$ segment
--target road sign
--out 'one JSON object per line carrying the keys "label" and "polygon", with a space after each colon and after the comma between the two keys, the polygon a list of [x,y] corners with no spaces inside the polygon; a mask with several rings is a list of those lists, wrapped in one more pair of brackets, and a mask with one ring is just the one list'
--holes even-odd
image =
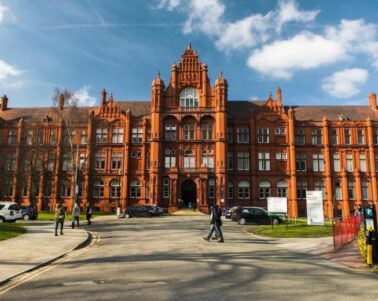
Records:
{"label": "road sign", "polygon": [[307,215],[307,224],[310,225],[324,225],[324,216],[323,203],[322,192],[320,191],[307,191],[306,193]]}
{"label": "road sign", "polygon": [[275,216],[286,216],[287,214],[287,198],[285,197],[268,197],[267,199],[268,211],[268,215],[270,216],[274,215]]}

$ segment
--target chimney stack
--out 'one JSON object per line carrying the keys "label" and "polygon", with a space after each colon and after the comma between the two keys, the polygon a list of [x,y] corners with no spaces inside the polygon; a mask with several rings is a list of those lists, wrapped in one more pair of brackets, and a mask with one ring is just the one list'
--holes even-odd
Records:
{"label": "chimney stack", "polygon": [[103,88],[101,92],[101,105],[107,104],[106,103],[106,96],[107,94],[105,88]]}
{"label": "chimney stack", "polygon": [[58,108],[59,110],[63,110],[64,108],[64,104],[65,100],[64,99],[64,95],[62,94],[61,93],[58,97]]}
{"label": "chimney stack", "polygon": [[377,105],[376,94],[375,92],[371,92],[369,95],[369,103],[370,107],[374,110],[377,110]]}
{"label": "chimney stack", "polygon": [[6,111],[8,108],[8,99],[6,95],[5,95],[1,97],[0,108],[1,111]]}
{"label": "chimney stack", "polygon": [[282,105],[282,92],[280,87],[278,87],[277,92],[277,105],[280,106]]}

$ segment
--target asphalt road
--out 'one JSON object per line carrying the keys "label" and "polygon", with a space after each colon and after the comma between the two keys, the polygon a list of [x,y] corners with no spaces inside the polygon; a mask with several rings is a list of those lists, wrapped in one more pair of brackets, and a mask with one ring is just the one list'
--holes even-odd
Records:
{"label": "asphalt road", "polygon": [[128,219],[109,221],[95,221],[90,230],[98,232],[101,238],[98,244],[79,255],[35,277],[0,296],[0,300],[50,300],[91,300],[232,300],[378,300],[378,275],[369,272],[351,269],[318,257],[298,253],[278,247],[271,241],[263,240],[241,231],[240,227],[230,222],[224,223],[225,243],[207,242],[202,239],[208,228],[208,217],[174,217]]}

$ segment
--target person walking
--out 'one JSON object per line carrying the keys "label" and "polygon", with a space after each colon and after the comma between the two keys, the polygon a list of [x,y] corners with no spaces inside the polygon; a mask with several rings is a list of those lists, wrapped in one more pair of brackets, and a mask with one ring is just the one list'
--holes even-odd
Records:
{"label": "person walking", "polygon": [[90,225],[91,224],[92,210],[89,203],[88,205],[87,203],[86,212],[87,225]]}
{"label": "person walking", "polygon": [[72,229],[76,228],[75,227],[75,220],[77,224],[77,227],[79,227],[80,208],[78,204],[76,203],[75,202],[74,207],[72,211]]}
{"label": "person walking", "polygon": [[63,235],[63,229],[65,217],[65,211],[61,204],[56,204],[55,215],[55,236],[58,236],[58,228],[60,225],[60,234]]}
{"label": "person walking", "polygon": [[221,219],[221,212],[216,204],[212,204],[211,207],[211,215],[210,228],[207,236],[203,237],[204,240],[209,241],[214,231],[216,232],[216,236],[218,237],[218,242],[223,244],[224,240],[223,235],[221,229],[222,222]]}

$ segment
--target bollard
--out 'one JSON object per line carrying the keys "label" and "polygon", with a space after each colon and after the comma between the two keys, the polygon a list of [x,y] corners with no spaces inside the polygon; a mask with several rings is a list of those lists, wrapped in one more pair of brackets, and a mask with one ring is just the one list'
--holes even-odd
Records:
{"label": "bollard", "polygon": [[373,228],[371,226],[367,228],[368,232],[368,233],[366,241],[367,249],[367,263],[368,265],[372,265],[373,261],[373,248],[372,244],[373,232]]}

